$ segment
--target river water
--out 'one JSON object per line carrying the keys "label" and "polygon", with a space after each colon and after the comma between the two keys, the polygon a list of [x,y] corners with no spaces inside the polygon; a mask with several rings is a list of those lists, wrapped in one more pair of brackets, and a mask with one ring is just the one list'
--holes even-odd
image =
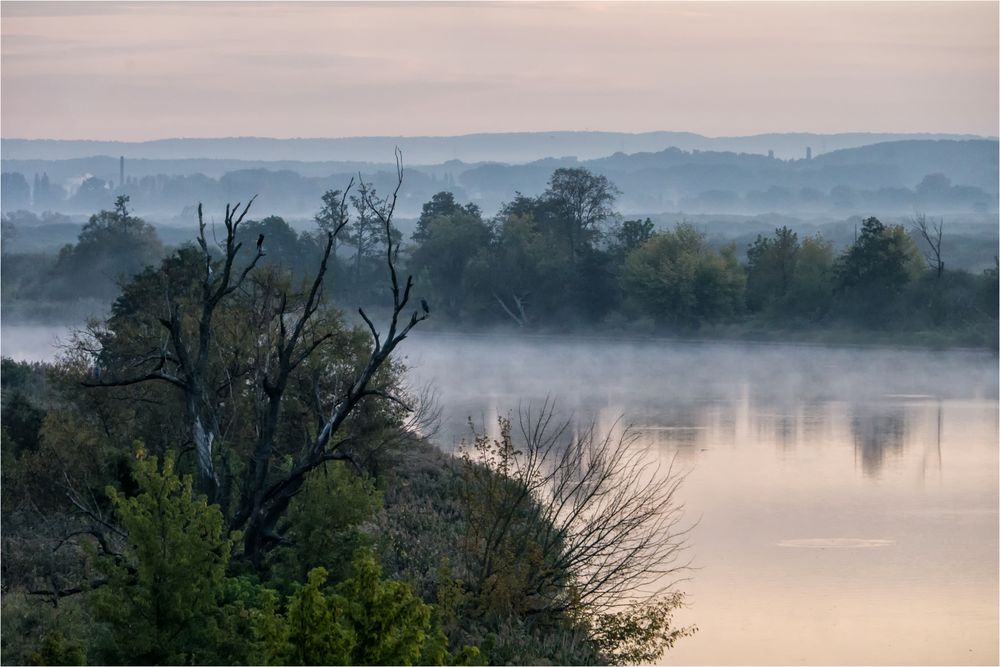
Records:
{"label": "river water", "polygon": [[[634,427],[648,456],[688,472],[680,492],[690,530],[688,554],[694,567],[677,587],[687,593],[688,606],[677,614],[677,622],[699,628],[662,658],[662,664],[998,664],[998,366],[989,353],[726,343],[689,343],[576,338],[445,335],[418,331],[401,345],[413,387],[432,383],[442,412],[436,441],[447,450],[469,437],[469,419],[490,431],[497,415],[551,398],[564,418],[596,423],[599,431]],[[50,358],[57,328],[4,327],[3,355],[21,358]]]}
{"label": "river water", "polygon": [[695,567],[678,587],[687,593],[689,606],[677,614],[678,623],[698,625],[695,636],[683,639],[662,659],[664,664],[992,664],[998,663],[998,375],[997,359],[987,353],[914,351],[806,346],[458,336],[419,333],[403,344],[413,383],[433,382],[443,413],[437,441],[447,449],[469,436],[468,419],[488,428],[497,415],[552,397],[563,415],[613,430],[616,420],[633,425],[650,455],[688,471],[680,493],[692,529],[689,554]]}

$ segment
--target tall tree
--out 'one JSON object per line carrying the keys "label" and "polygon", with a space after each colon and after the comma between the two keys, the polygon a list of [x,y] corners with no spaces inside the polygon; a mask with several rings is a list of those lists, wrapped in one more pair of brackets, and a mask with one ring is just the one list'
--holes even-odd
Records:
{"label": "tall tree", "polygon": [[748,309],[755,311],[782,305],[792,286],[800,247],[797,235],[787,225],[777,229],[772,237],[758,236],[747,250],[747,279],[746,296]]}
{"label": "tall tree", "polygon": [[421,214],[417,222],[415,231],[412,236],[413,240],[419,243],[424,241],[428,232],[428,227],[435,218],[450,216],[463,213],[481,218],[481,212],[478,206],[472,202],[463,206],[457,203],[453,193],[448,191],[442,191],[433,195],[431,199],[423,204]]}
{"label": "tall tree", "polygon": [[118,196],[115,201],[113,210],[103,210],[92,216],[81,231],[76,244],[63,247],[51,275],[50,293],[63,296],[95,295],[111,299],[119,290],[118,283],[137,274],[147,266],[154,264],[162,257],[163,248],[154,228],[128,210],[129,196]]}
{"label": "tall tree", "polygon": [[861,232],[856,241],[838,258],[835,268],[835,290],[838,294],[841,307],[852,316],[873,323],[885,324],[892,319],[890,311],[899,305],[898,297],[905,286],[921,272],[923,262],[919,252],[906,230],[900,225],[886,226],[873,216],[863,221]]}
{"label": "tall tree", "polygon": [[[205,221],[199,210],[198,248],[186,254],[198,263],[185,270],[192,280],[186,286],[152,270],[122,295],[107,331],[94,330],[95,347],[91,347],[94,367],[86,386],[108,390],[146,385],[167,385],[180,400],[192,448],[199,489],[222,508],[231,529],[244,531],[244,555],[258,567],[265,553],[283,541],[278,524],[309,472],[328,460],[354,460],[359,424],[351,419],[362,404],[376,399],[409,409],[392,388],[390,355],[426,314],[410,307],[413,279],[400,280],[395,263],[397,246],[391,224],[402,179],[402,164],[397,153],[397,187],[387,200],[377,200],[363,187],[363,201],[384,232],[391,300],[388,327],[382,334],[362,308],[359,312],[372,338],[367,346],[357,344],[357,338],[338,324],[338,315],[323,308],[322,287],[336,233],[347,223],[345,219],[330,233],[313,280],[300,292],[272,272],[257,269],[263,253],[260,247],[249,261],[238,261],[243,247],[238,234],[251,204],[227,206],[219,259],[209,245]],[[128,327],[130,336],[115,336],[114,328]]]}
{"label": "tall tree", "polygon": [[569,254],[571,264],[575,265],[578,257],[585,247],[589,247],[599,235],[601,224],[614,218],[613,203],[621,191],[603,175],[596,175],[583,168],[561,168],[554,171],[549,181],[547,189],[543,195],[543,199],[555,208]]}

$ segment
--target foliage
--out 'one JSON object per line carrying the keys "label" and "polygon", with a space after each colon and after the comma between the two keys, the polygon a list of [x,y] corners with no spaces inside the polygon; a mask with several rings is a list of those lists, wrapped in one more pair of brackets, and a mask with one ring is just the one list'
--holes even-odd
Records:
{"label": "foliage", "polygon": [[622,277],[623,286],[634,309],[659,321],[683,327],[695,327],[701,323],[728,319],[739,313],[743,304],[744,276],[731,247],[717,253],[708,246],[703,236],[692,225],[680,224],[672,230],[657,234],[627,256]]}
{"label": "foliage", "polygon": [[871,324],[895,316],[899,303],[898,297],[906,286],[923,271],[923,259],[912,240],[901,225],[887,226],[872,216],[864,221],[859,235],[854,244],[845,251],[835,264],[835,289],[840,307],[848,316]]}
{"label": "foliage", "polygon": [[281,583],[305,580],[310,570],[322,566],[335,583],[349,577],[353,554],[361,547],[370,546],[372,539],[361,525],[371,519],[382,504],[381,493],[375,488],[373,478],[360,476],[344,462],[331,461],[310,474],[302,489],[289,506],[285,537],[295,549],[282,549],[274,553],[271,569],[272,582]]}
{"label": "foliage", "polygon": [[[629,655],[660,653],[687,630],[673,631],[664,612],[670,605],[643,595],[648,587],[686,567],[680,559],[687,531],[678,527],[680,509],[672,500],[682,477],[669,470],[652,472],[632,445],[630,434],[597,436],[592,429],[571,436],[568,422],[555,422],[553,407],[546,403],[536,414],[527,409],[519,414],[517,443],[510,418],[498,418],[499,438],[476,433],[472,446],[463,453],[466,509],[465,563],[471,613],[495,627],[506,619],[532,618],[543,627],[561,628],[560,635],[570,638],[577,623],[593,623],[606,628],[599,651]],[[627,596],[640,596],[642,602],[626,612],[619,610]]]}
{"label": "foliage", "polygon": [[222,594],[226,570],[235,539],[226,534],[219,508],[194,495],[192,477],[179,478],[174,472],[174,458],[167,455],[160,470],[156,457],[151,457],[139,446],[134,472],[141,493],[129,499],[112,487],[108,492],[128,539],[126,550],[121,557],[107,556],[99,561],[108,583],[93,594],[95,617],[111,626],[114,643],[110,658],[135,664],[202,662],[216,641],[218,603]]}
{"label": "foliage", "polygon": [[654,234],[655,226],[649,217],[644,220],[626,220],[614,228],[612,248],[623,258],[650,240]]}
{"label": "foliage", "polygon": [[288,609],[289,642],[291,647],[291,661],[296,664],[311,665],[321,665],[350,664],[350,653],[356,641],[350,628],[345,626],[342,605],[337,604],[338,600],[328,600],[321,589],[326,580],[327,574],[325,569],[317,568],[310,571],[307,582],[290,599]]}
{"label": "foliage", "polygon": [[581,168],[559,168],[554,171],[549,180],[548,187],[541,199],[553,212],[552,220],[558,227],[558,232],[566,242],[572,265],[583,249],[592,247],[601,234],[600,226],[615,217],[613,206],[614,200],[621,194],[617,187],[604,175],[598,175]]}
{"label": "foliage", "polygon": [[80,232],[78,244],[63,247],[52,271],[50,293],[71,297],[90,293],[105,298],[113,298],[118,291],[117,277],[132,277],[161,258],[163,250],[154,228],[143,220],[132,215],[127,208],[128,196],[118,196],[114,210],[104,210],[92,216]]}
{"label": "foliage", "polygon": [[290,271],[293,280],[301,281],[305,277],[309,267],[318,263],[322,247],[317,247],[315,240],[304,234],[300,237],[283,218],[276,216],[268,216],[260,220],[248,220],[242,225],[236,238],[247,250],[254,248],[259,237],[263,236],[263,248],[266,254],[259,264],[263,267],[281,267]]}
{"label": "foliage", "polygon": [[424,242],[429,234],[428,228],[434,219],[439,218],[465,215],[474,218],[482,218],[481,212],[478,206],[472,203],[461,205],[457,203],[452,192],[444,191],[434,194],[430,200],[423,204],[420,216],[417,221],[416,229],[413,235],[413,240],[418,243]]}
{"label": "foliage", "polygon": [[1,656],[4,664],[41,665],[86,665],[87,653],[87,639],[86,634],[91,622],[85,610],[78,600],[67,600],[58,605],[53,605],[48,601],[5,590],[2,601],[3,631],[0,635]]}
{"label": "foliage", "polygon": [[746,299],[747,308],[752,312],[762,312],[773,318],[786,317],[802,317],[815,320],[823,316],[829,308],[832,289],[830,285],[832,264],[832,252],[830,244],[814,237],[808,237],[800,242],[796,233],[785,227],[776,229],[773,237],[758,236],[748,249]]}
{"label": "foliage", "polygon": [[674,592],[659,596],[647,601],[632,604],[626,610],[600,614],[594,619],[592,635],[599,650],[607,657],[610,664],[649,664],[655,662],[681,638],[691,636],[698,630],[694,626],[675,628],[672,624],[672,612],[683,605],[683,594]]}
{"label": "foliage", "polygon": [[413,237],[421,242],[413,251],[410,261],[411,269],[421,277],[422,289],[436,310],[440,308],[446,316],[460,320],[469,305],[475,304],[476,290],[478,286],[474,281],[474,273],[469,271],[469,266],[478,259],[477,254],[489,247],[491,240],[491,230],[477,213],[472,213],[456,205],[450,213],[428,215],[426,220],[422,217],[423,227]]}
{"label": "foliage", "polygon": [[447,643],[441,630],[431,626],[432,608],[421,601],[407,584],[382,578],[381,569],[371,553],[363,549],[358,551],[352,563],[353,576],[339,584],[329,594],[323,591],[328,572],[322,567],[310,571],[306,585],[300,587],[290,598],[288,608],[289,641],[292,648],[290,658],[295,664],[372,664],[379,665],[444,664],[447,654]]}

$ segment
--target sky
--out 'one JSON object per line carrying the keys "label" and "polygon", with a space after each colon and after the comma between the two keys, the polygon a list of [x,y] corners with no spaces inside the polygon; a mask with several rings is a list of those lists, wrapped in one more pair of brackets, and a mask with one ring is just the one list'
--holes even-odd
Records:
{"label": "sky", "polygon": [[635,132],[667,130],[724,136],[777,132],[945,132],[998,135],[998,2],[879,2],[353,3],[46,3],[2,1],[0,28],[0,133],[3,137],[141,141],[159,138],[241,136],[302,137],[453,135],[481,132],[591,130]]}

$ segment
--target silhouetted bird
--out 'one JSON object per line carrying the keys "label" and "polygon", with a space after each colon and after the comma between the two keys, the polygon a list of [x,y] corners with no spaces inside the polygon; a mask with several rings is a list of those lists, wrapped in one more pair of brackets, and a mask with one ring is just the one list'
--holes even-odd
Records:
{"label": "silhouetted bird", "polygon": [[430,310],[426,300],[422,299],[421,300],[421,305],[422,309],[425,314],[429,314]]}
{"label": "silhouetted bird", "polygon": [[264,235],[260,234],[257,241],[256,245],[258,251],[261,251],[264,240]]}

